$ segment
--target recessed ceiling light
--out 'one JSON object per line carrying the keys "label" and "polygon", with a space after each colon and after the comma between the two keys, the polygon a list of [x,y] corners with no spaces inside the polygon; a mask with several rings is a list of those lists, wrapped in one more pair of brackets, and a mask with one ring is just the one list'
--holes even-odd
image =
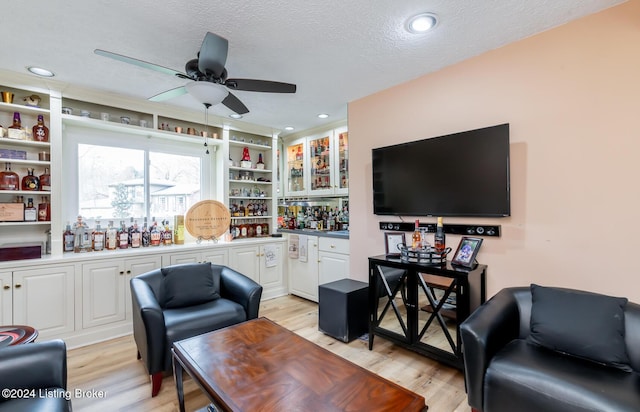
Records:
{"label": "recessed ceiling light", "polygon": [[406,25],[406,29],[411,33],[417,34],[426,32],[432,29],[437,25],[438,21],[437,16],[431,13],[422,13],[417,15],[416,15],[407,20]]}
{"label": "recessed ceiling light", "polygon": [[243,116],[239,114],[235,113],[233,114],[231,114],[228,116],[234,119],[241,119]]}
{"label": "recessed ceiling light", "polygon": [[290,131],[294,130],[294,127],[290,126],[286,126],[284,129],[288,131]]}
{"label": "recessed ceiling light", "polygon": [[27,69],[30,72],[36,75],[44,77],[53,77],[54,73],[46,69],[38,67],[32,66],[28,66]]}
{"label": "recessed ceiling light", "polygon": [[317,117],[323,119],[328,118],[329,116],[328,114],[322,113],[320,114],[318,114]]}

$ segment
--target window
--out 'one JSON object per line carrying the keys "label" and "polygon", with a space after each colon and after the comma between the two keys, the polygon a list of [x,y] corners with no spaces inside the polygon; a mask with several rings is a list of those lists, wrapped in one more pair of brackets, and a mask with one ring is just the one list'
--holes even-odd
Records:
{"label": "window", "polygon": [[75,133],[74,127],[65,134],[65,149],[75,152],[76,165],[66,165],[69,169],[76,167],[75,182],[78,191],[68,197],[69,206],[67,219],[71,220],[78,214],[89,220],[128,220],[132,218],[154,217],[159,221],[179,214],[184,215],[193,204],[209,196],[208,176],[203,183],[203,177],[207,177],[212,156],[204,154],[200,143],[167,142],[132,136],[114,138],[115,133],[92,130],[82,130]]}

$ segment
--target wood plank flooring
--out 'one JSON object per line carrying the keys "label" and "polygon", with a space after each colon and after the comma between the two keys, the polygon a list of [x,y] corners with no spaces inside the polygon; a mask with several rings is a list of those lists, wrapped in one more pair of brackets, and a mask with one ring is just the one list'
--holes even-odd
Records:
{"label": "wood plank flooring", "polygon": [[[468,412],[462,372],[394,345],[380,337],[376,337],[373,350],[369,352],[367,343],[357,339],[348,344],[341,342],[318,331],[318,304],[291,295],[261,302],[260,314],[293,331],[303,337],[359,365],[425,397],[430,412]],[[178,410],[175,386],[172,376],[165,377],[159,394],[152,399],[150,381],[142,362],[136,359],[136,347],[131,335],[72,350],[68,352],[68,390],[73,391],[103,391],[103,398],[85,396],[72,399],[74,411],[150,411],[173,412]],[[187,411],[192,411],[204,407],[208,402],[195,383],[185,375],[185,399]]]}

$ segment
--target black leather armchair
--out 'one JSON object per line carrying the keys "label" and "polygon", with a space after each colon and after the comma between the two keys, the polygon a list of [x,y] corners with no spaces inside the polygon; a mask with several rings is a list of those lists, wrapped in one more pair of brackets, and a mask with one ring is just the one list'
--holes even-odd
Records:
{"label": "black leather armchair", "polygon": [[263,288],[250,278],[225,266],[207,264],[187,264],[171,266],[145,273],[131,279],[134,337],[138,351],[138,358],[142,359],[152,379],[152,396],[156,396],[160,389],[163,376],[171,373],[172,369],[171,349],[174,342],[252,319],[257,318]]}
{"label": "black leather armchair", "polygon": [[[0,386],[3,390],[0,400],[0,411],[23,412],[32,411],[36,412],[47,411],[71,411],[71,395],[67,390],[67,356],[65,343],[61,340],[48,341],[7,347],[0,349]],[[20,392],[6,394],[5,389],[16,389]],[[25,395],[25,390],[29,392],[24,397],[16,398],[15,395]]]}
{"label": "black leather armchair", "polygon": [[[640,305],[628,302],[620,310],[624,313],[621,320],[622,332],[619,336],[605,332],[594,315],[583,313],[578,327],[588,332],[587,338],[577,336],[569,331],[568,345],[573,345],[571,337],[576,336],[576,348],[589,351],[597,344],[601,344],[603,356],[609,356],[616,346],[621,346],[628,356],[625,370],[587,358],[579,357],[568,351],[553,350],[532,340],[530,336],[541,330],[531,326],[539,321],[533,310],[532,288],[520,287],[503,289],[473,313],[460,326],[465,368],[465,382],[469,404],[474,411],[493,412],[563,411],[640,411]],[[553,306],[567,308],[573,303],[565,299],[552,299]],[[586,293],[570,289],[549,288],[554,292]],[[547,318],[566,316],[561,310],[548,313]],[[616,319],[604,317],[604,324],[611,324]],[[596,316],[599,308],[595,309]]]}

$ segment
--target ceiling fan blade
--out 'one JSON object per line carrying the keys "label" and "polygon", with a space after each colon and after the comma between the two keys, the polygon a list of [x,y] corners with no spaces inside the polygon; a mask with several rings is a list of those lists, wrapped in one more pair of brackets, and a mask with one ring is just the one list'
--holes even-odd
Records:
{"label": "ceiling fan blade", "polygon": [[177,97],[186,94],[188,90],[183,86],[181,86],[176,88],[172,89],[166,91],[151,97],[147,100],[156,102],[163,101]]}
{"label": "ceiling fan blade", "polygon": [[234,95],[230,92],[225,99],[221,103],[233,111],[238,114],[245,114],[249,112],[248,108]]}
{"label": "ceiling fan blade", "polygon": [[94,52],[95,54],[110,58],[127,63],[166,74],[183,78],[189,78],[186,74],[179,72],[175,70],[137,59],[115,53],[107,51],[100,49],[95,49]]}
{"label": "ceiling fan blade", "polygon": [[211,74],[216,78],[220,78],[224,70],[228,52],[228,40],[210,32],[207,32],[201,46],[198,58],[198,68],[201,73],[206,74]]}
{"label": "ceiling fan blade", "polygon": [[259,92],[282,93],[296,93],[296,85],[294,84],[279,82],[262,80],[248,79],[239,79],[236,78],[232,79],[226,79],[225,86],[234,90]]}

